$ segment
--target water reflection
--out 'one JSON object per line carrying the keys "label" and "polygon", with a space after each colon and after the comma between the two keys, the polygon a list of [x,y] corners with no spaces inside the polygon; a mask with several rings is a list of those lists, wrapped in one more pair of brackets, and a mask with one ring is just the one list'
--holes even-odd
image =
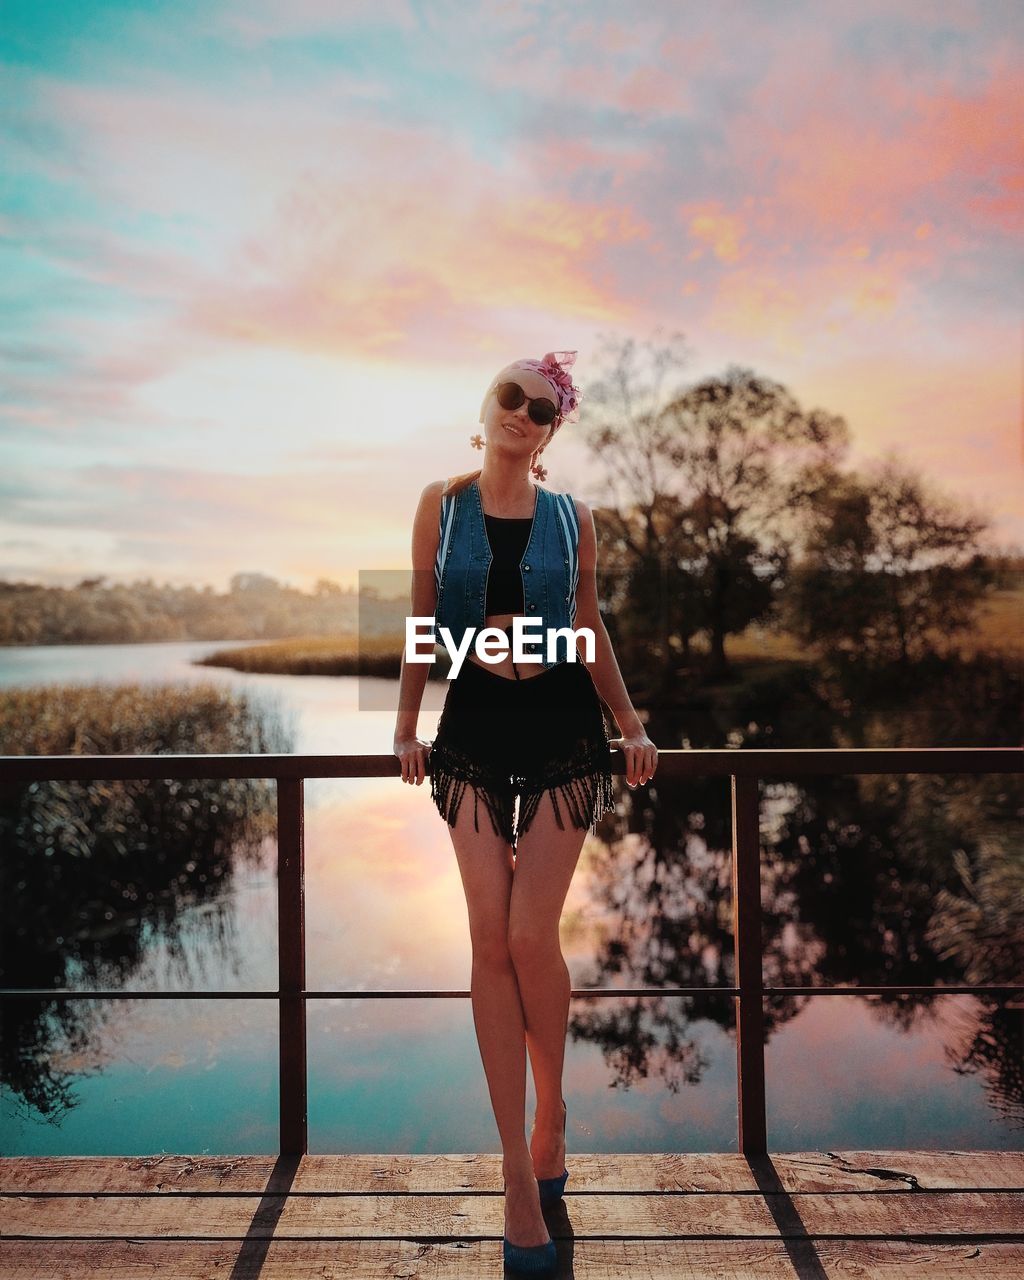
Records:
{"label": "water reflection", "polygon": [[[146,989],[146,972],[162,952],[164,973],[150,987],[203,986],[202,964],[239,955],[231,884],[246,869],[265,867],[275,833],[276,792],[270,782],[258,779],[44,782],[0,789],[0,843],[4,881],[0,966],[3,985],[23,988]],[[193,688],[126,686],[65,688],[58,700],[44,687],[6,692],[0,754],[266,752],[287,748],[288,733],[267,708],[208,685]],[[106,1036],[110,1015],[98,1001],[44,1000],[5,1000],[0,1065],[4,1085],[44,1120],[61,1116],[72,1106],[71,1073],[60,1062],[87,1063]],[[200,919],[201,946],[194,945]]]}
{"label": "water reflection", "polygon": [[[1021,850],[1024,783],[1020,776],[879,776],[816,778],[762,785],[763,976],[767,986],[1024,984],[1024,857]],[[592,864],[591,891],[610,926],[581,978],[582,985],[734,985],[735,977],[731,929],[730,794],[728,781],[689,779],[622,794],[622,814],[608,815],[602,824],[603,852]],[[991,745],[1015,742],[1015,718],[1005,712],[1019,706],[1020,669],[983,659],[930,667],[931,686],[917,691],[882,679],[872,692],[844,671],[809,688],[804,670],[794,668],[787,697],[785,671],[737,691],[730,701],[742,727],[721,719],[721,706],[703,706],[705,741],[694,741],[696,719],[662,710],[652,736],[661,743],[686,736],[701,746],[822,746]],[[670,1090],[699,1080],[702,1064],[692,1031],[695,1020],[709,1018],[732,1030],[731,1001],[689,998],[580,1009],[573,1018],[573,1033],[603,1047],[613,1081],[622,1088],[655,1075]],[[990,996],[966,1001],[955,1022],[933,1025],[952,1071],[980,1077],[993,1110],[1017,1128],[1024,1126],[1024,1011],[1021,1003]],[[872,999],[866,1006],[879,1026],[909,1033],[933,1019],[932,1000],[895,996]],[[808,1009],[812,997],[779,994],[765,999],[767,1041]],[[955,695],[963,687],[978,695],[970,720]],[[840,1020],[842,997],[823,997]]]}
{"label": "water reflection", "polygon": [[[207,783],[27,790],[3,809],[4,983],[11,986],[262,988],[276,985],[272,805],[265,783],[235,791]],[[764,976],[769,986],[1022,982],[1024,971],[1024,862],[1020,850],[1021,778],[870,776],[777,781],[762,785]],[[780,1149],[839,1139],[867,1147],[885,1129],[864,1111],[874,1093],[918,1117],[905,1145],[999,1146],[1024,1128],[1024,1011],[990,998],[817,997],[776,994],[766,1000],[770,1135]],[[468,925],[451,846],[426,791],[391,779],[310,781],[306,786],[309,986],[376,988],[468,985]],[[563,941],[575,986],[731,986],[734,980],[731,924],[730,795],[728,779],[659,780],[635,793],[619,784],[619,805],[588,843],[567,904]],[[697,997],[574,1000],[567,1063],[567,1095],[576,1102],[577,1143],[590,1150],[728,1149],[736,1140],[732,1000],[713,991]],[[662,708],[650,732],[661,746],[961,745],[1015,742],[1020,680],[1016,669],[961,665],[909,686],[777,665],[732,686],[700,690],[687,705]],[[362,1002],[312,1001],[310,1012],[312,1114],[321,1127],[313,1149],[329,1149],[335,1137],[367,1150],[494,1149],[483,1122],[458,1099],[445,1105],[420,1071],[411,1070],[402,1131],[392,1131],[383,1095],[400,1064],[431,1060],[438,1080],[458,1069],[480,1084],[467,1007],[460,1002]],[[128,1011],[96,1001],[4,1004],[3,1083],[38,1128],[60,1120],[75,1151],[72,1083],[113,1070]],[[356,681],[239,677],[218,671],[222,689],[270,686],[302,711],[294,740],[266,725],[247,750],[386,750],[376,717],[353,712]],[[180,1015],[149,1002],[143,1022],[157,1039]],[[224,1003],[208,1002],[177,1035],[217,1022]],[[36,1150],[47,1144],[22,1125],[4,1149]],[[253,1150],[242,1132],[225,1134],[220,1150]],[[925,1076],[898,1070],[902,1054],[928,1064]],[[379,1085],[352,1064],[385,1063]],[[211,1081],[211,1113],[232,1087]],[[139,1112],[139,1149],[156,1141]],[[98,1084],[84,1095],[100,1106]]]}

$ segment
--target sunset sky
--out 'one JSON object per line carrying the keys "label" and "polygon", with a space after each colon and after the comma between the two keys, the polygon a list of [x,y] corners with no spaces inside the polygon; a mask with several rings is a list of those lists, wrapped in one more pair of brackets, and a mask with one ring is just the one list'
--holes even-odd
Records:
{"label": "sunset sky", "polygon": [[[359,569],[406,567],[415,500],[426,482],[481,465],[470,443],[487,380],[509,359],[578,348],[578,382],[596,376],[599,338],[681,330],[689,344],[688,382],[740,363],[787,386],[804,405],[844,415],[853,433],[852,463],[895,451],[939,486],[990,511],[999,543],[1024,545],[1022,441],[1024,158],[1024,6],[1014,0],[813,0],[611,3],[429,3],[425,0],[175,0],[133,4],[93,0],[1,0],[3,181],[0,185],[0,576],[68,585],[87,575],[225,587],[233,572],[260,571],[305,588],[321,576],[352,584]],[[568,426],[546,454],[549,487],[599,501],[598,474]]]}

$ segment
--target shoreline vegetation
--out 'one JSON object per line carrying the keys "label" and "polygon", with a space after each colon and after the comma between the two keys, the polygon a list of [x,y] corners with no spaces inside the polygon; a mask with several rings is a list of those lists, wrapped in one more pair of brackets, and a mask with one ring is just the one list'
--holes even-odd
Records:
{"label": "shoreline vegetation", "polygon": [[[352,631],[331,635],[308,635],[226,648],[196,660],[193,665],[221,667],[249,673],[282,675],[363,676],[395,679],[399,678],[403,640],[401,632],[363,637]],[[953,649],[962,658],[972,658],[980,653],[1020,660],[1024,657],[1024,640],[1021,623],[1024,618],[1024,588],[995,589],[978,607],[977,627],[963,634]],[[730,662],[745,668],[757,663],[814,665],[821,657],[800,644],[799,640],[784,631],[753,624],[740,635],[729,637],[727,647]],[[445,679],[451,664],[443,644],[435,646],[436,662],[429,668],[428,679]],[[706,648],[694,643],[691,657],[697,671],[709,656]]]}
{"label": "shoreline vegetation", "polygon": [[[400,633],[367,637],[351,632],[332,636],[303,636],[224,649],[193,661],[193,665],[221,667],[249,673],[284,675],[363,676],[398,679],[404,638]],[[438,644],[435,648],[435,661],[427,672],[430,679],[444,678],[450,666],[447,651]]]}

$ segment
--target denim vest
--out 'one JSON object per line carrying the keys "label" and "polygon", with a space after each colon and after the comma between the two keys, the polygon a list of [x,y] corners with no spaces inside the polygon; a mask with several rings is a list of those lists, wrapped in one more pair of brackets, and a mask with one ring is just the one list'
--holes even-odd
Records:
{"label": "denim vest", "polygon": [[[541,667],[549,668],[565,660],[576,645],[571,637],[557,637],[554,659],[547,660],[547,628],[572,627],[575,616],[579,575],[578,556],[579,525],[575,504],[569,494],[553,493],[535,486],[536,504],[529,539],[520,563],[525,616],[541,619],[542,631],[536,627],[524,636],[524,651],[539,658]],[[448,627],[456,644],[462,643],[466,629],[484,627],[487,582],[493,555],[488,541],[477,479],[454,495],[442,495],[439,528],[439,541],[434,571],[436,588],[435,635],[440,626]]]}

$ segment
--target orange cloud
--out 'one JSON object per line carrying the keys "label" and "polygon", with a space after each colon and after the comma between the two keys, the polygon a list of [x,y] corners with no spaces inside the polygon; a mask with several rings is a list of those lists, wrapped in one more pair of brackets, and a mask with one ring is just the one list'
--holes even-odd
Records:
{"label": "orange cloud", "polygon": [[685,203],[679,209],[686,222],[688,232],[693,239],[708,246],[717,259],[730,263],[738,261],[747,251],[740,243],[745,233],[745,225],[742,217],[724,211],[718,201]]}
{"label": "orange cloud", "polygon": [[1022,515],[1019,369],[1013,357],[1012,339],[993,325],[980,330],[976,322],[964,323],[958,329],[935,335],[934,344],[915,352],[902,349],[868,351],[859,346],[841,346],[832,361],[819,357],[794,378],[795,390],[806,400],[831,407],[845,416],[854,436],[853,460],[863,463],[892,449],[926,473],[935,485],[980,506],[994,518],[996,537],[1018,526]]}

